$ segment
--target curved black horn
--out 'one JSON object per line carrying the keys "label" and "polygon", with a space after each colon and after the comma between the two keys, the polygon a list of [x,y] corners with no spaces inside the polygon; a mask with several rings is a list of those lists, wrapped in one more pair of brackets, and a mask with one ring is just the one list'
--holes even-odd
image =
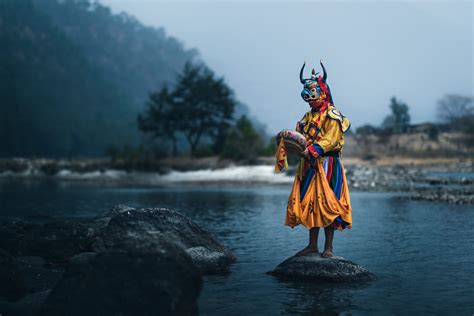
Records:
{"label": "curved black horn", "polygon": [[303,85],[305,82],[305,80],[303,78],[303,73],[305,66],[305,61],[301,68],[299,78],[300,76],[300,81]]}
{"label": "curved black horn", "polygon": [[320,64],[323,70],[323,78],[322,78],[324,82],[326,82],[327,76],[327,74],[324,66],[322,62],[322,60],[320,60]]}

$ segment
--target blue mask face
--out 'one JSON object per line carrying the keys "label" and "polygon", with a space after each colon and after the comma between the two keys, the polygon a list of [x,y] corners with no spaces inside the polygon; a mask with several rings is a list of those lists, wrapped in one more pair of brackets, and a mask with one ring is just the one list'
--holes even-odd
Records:
{"label": "blue mask face", "polygon": [[317,101],[320,99],[321,95],[321,90],[318,83],[316,79],[307,79],[303,85],[303,89],[301,93],[301,95],[304,101],[309,102]]}
{"label": "blue mask face", "polygon": [[318,73],[313,69],[312,70],[310,78],[306,79],[303,78],[305,63],[302,66],[299,75],[300,82],[303,84],[303,89],[301,95],[304,101],[308,102],[312,107],[315,103],[313,102],[318,102],[326,100],[327,97],[329,97],[328,101],[332,103],[332,100],[329,88],[326,83],[327,76],[326,71],[321,61],[320,63],[323,70],[323,76],[318,77]]}

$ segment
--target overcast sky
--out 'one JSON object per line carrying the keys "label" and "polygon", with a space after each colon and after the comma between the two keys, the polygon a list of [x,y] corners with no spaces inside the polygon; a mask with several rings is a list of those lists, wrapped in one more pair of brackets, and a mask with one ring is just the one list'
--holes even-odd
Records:
{"label": "overcast sky", "polygon": [[[368,123],[378,126],[387,114],[390,96],[395,96],[408,104],[413,122],[436,120],[436,101],[448,93],[473,95],[473,3],[469,1],[389,1],[315,1],[309,2],[287,1],[215,1],[101,0],[103,4],[110,6],[114,12],[124,11],[136,17],[145,24],[165,28],[168,34],[181,40],[187,48],[197,48],[203,60],[232,87],[238,99],[248,105],[255,116],[267,125],[269,132],[273,133],[285,128],[292,128],[309,107],[300,97],[301,85],[297,77],[303,60],[311,67],[319,67],[319,59],[323,59],[336,106],[350,119],[355,127]],[[305,76],[309,76],[310,67]]]}

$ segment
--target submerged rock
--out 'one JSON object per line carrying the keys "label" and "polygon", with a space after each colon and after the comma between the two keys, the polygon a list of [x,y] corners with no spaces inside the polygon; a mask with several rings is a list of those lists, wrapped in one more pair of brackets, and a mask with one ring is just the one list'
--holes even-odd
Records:
{"label": "submerged rock", "polygon": [[318,253],[312,253],[301,256],[294,256],[289,258],[277,266],[274,270],[269,272],[271,274],[275,276],[293,279],[316,280],[335,282],[364,282],[376,280],[376,277],[365,268],[349,260],[344,259],[343,257],[335,256],[331,258],[324,258]]}
{"label": "submerged rock", "polygon": [[34,256],[41,257],[49,262],[60,263],[64,263],[71,257],[90,248],[93,240],[93,236],[90,223],[76,221],[64,220],[64,221],[41,223],[35,223],[19,221],[9,222],[3,222],[0,226],[0,246],[16,256]]}

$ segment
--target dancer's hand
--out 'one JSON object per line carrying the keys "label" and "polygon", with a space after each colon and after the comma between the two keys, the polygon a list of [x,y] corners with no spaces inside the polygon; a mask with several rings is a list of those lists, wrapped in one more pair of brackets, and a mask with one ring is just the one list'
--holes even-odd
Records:
{"label": "dancer's hand", "polygon": [[307,147],[301,154],[303,157],[308,158],[309,158],[309,151]]}

